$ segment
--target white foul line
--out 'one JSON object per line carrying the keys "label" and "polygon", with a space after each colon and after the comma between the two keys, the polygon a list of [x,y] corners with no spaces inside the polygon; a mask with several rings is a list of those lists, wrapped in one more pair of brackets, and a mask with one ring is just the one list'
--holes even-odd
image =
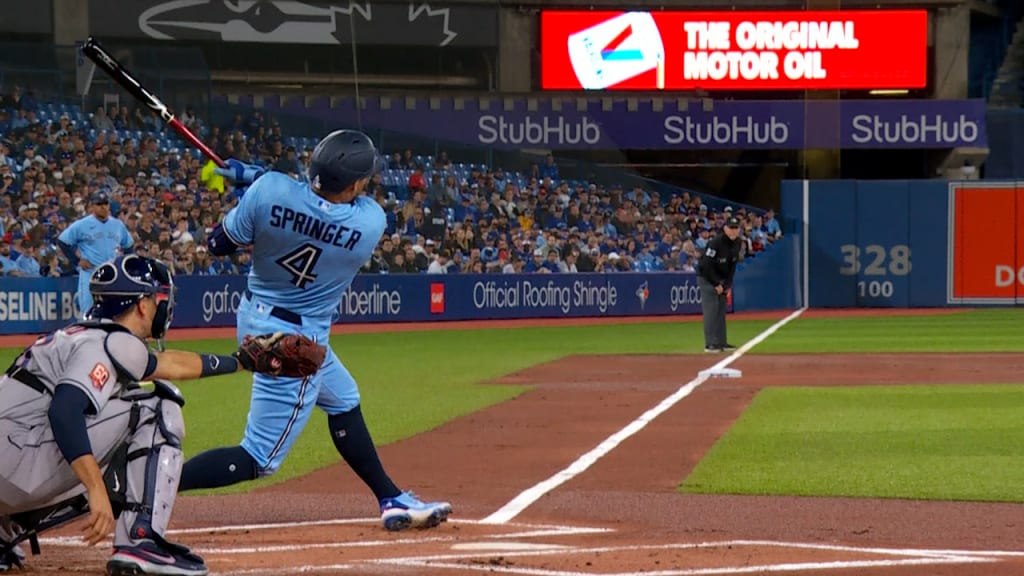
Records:
{"label": "white foul line", "polygon": [[[607,438],[596,447],[583,455],[567,467],[549,478],[522,492],[501,508],[479,522],[483,524],[500,524],[508,522],[553,489],[568,481],[586,470],[624,441],[641,430],[657,417],[691,394],[694,390],[706,381],[708,376],[699,376],[689,382],[620,430]],[[710,370],[717,370],[727,367],[754,347],[801,314],[807,308],[800,308],[776,323],[746,343],[733,353],[713,366]]]}

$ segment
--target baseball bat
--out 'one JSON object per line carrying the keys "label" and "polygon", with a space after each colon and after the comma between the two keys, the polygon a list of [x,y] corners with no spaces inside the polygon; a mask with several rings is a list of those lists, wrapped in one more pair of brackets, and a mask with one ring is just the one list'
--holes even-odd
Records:
{"label": "baseball bat", "polygon": [[221,168],[227,167],[226,162],[212,150],[190,130],[180,122],[162,101],[148,90],[92,37],[89,37],[81,48],[82,53],[93,62],[131,95],[159,115],[163,121]]}

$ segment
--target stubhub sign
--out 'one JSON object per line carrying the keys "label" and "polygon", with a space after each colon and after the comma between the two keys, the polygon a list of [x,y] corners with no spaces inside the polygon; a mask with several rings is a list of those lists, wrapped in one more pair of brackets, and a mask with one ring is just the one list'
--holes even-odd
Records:
{"label": "stubhub sign", "polygon": [[[454,320],[662,315],[700,314],[701,309],[695,274],[690,273],[625,273],[621,274],[438,275],[359,275],[339,300],[335,323],[390,322],[420,322]],[[77,282],[76,276],[54,279],[8,278],[0,296],[0,334],[37,334],[52,331],[73,322],[75,313],[72,302]],[[172,328],[209,327],[232,327],[236,325],[235,314],[246,287],[245,276],[178,276],[175,281],[177,291]]]}
{"label": "stubhub sign", "polygon": [[984,99],[954,100],[905,99],[889,100],[712,100],[710,108],[673,98],[661,100],[638,98],[633,110],[624,100],[613,100],[607,108],[600,100],[568,98],[537,99],[531,104],[524,98],[507,98],[499,102],[467,98],[456,107],[452,98],[384,104],[382,98],[367,98],[357,116],[354,104],[344,99],[328,110],[315,109],[316,115],[329,115],[334,123],[349,124],[361,121],[366,127],[479,147],[506,149],[537,147],[556,149],[779,149],[834,148],[855,149],[985,147],[989,144],[986,129],[986,107]]}

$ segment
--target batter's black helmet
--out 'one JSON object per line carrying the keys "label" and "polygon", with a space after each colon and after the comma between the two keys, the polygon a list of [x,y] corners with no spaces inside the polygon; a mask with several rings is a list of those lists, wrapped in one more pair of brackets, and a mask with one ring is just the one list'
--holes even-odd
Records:
{"label": "batter's black helmet", "polygon": [[155,296],[158,305],[151,329],[151,337],[159,339],[164,336],[173,318],[174,295],[173,276],[168,266],[157,259],[129,254],[101,264],[93,273],[90,279],[89,288],[94,300],[94,304],[85,317],[91,319],[107,318],[112,319],[122,314],[144,297]]}
{"label": "batter's black helmet", "polygon": [[372,140],[364,133],[353,130],[337,130],[324,137],[312,151],[308,173],[309,179],[314,188],[329,194],[342,192],[359,180],[371,177],[382,168],[383,164]]}

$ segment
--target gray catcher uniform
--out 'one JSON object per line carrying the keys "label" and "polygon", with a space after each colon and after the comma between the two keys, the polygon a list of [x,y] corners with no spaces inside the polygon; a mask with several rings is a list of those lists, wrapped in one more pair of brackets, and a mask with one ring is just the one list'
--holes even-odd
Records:
{"label": "gray catcher uniform", "polygon": [[[51,399],[57,384],[70,384],[84,391],[91,401],[93,413],[85,418],[92,450],[114,493],[122,492],[127,504],[117,522],[114,546],[134,546],[141,541],[134,536],[165,534],[174,503],[182,464],[181,442],[185,432],[180,404],[137,386],[156,365],[145,342],[116,324],[106,320],[69,326],[40,338],[22,354],[0,380],[0,437],[6,441],[0,442],[0,541],[10,541],[19,534],[4,534],[1,530],[18,531],[9,518],[14,514],[43,508],[85,493],[85,489],[63,457],[54,440],[47,414]],[[127,461],[124,469],[111,468],[111,463],[119,451]]]}

